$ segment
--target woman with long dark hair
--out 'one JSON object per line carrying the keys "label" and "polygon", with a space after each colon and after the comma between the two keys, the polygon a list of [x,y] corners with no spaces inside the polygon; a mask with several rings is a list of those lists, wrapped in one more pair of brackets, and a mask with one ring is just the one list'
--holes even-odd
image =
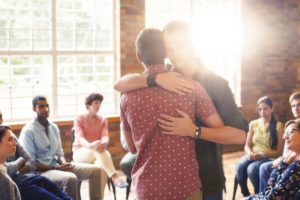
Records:
{"label": "woman with long dark hair", "polygon": [[0,196],[2,200],[21,200],[21,197],[18,189],[16,185],[9,176],[6,169],[5,164],[6,159],[14,155],[16,150],[16,142],[10,128],[6,126],[1,126],[0,124]]}
{"label": "woman with long dark hair", "polygon": [[241,188],[241,192],[245,197],[251,195],[247,186],[247,180],[248,176],[254,187],[255,193],[259,193],[259,168],[262,163],[269,161],[276,158],[281,155],[283,148],[283,124],[278,121],[275,117],[273,111],[273,102],[269,97],[265,96],[258,99],[257,104],[257,112],[261,118],[259,118],[250,122],[249,127],[249,131],[247,135],[246,143],[244,148],[246,155],[242,157],[237,167],[236,177],[238,181]]}

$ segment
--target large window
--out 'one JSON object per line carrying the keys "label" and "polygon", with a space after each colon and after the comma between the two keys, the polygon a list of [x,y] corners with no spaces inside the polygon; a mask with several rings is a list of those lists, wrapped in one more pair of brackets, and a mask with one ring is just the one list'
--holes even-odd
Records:
{"label": "large window", "polygon": [[169,20],[180,20],[188,22],[191,26],[193,30],[195,46],[195,52],[203,61],[206,67],[210,68],[218,74],[228,80],[238,104],[240,101],[240,0],[163,0],[146,0],[146,27],[153,27],[162,28]]}
{"label": "large window", "polygon": [[36,95],[45,95],[49,100],[51,108],[51,116],[55,118],[70,117],[85,110],[84,101],[85,96],[91,92],[101,92],[104,96],[104,102],[102,106],[102,112],[109,115],[117,112],[116,95],[113,91],[112,84],[117,73],[116,36],[116,1],[112,0],[0,0],[0,107],[6,121],[24,120],[32,118],[31,99]]}

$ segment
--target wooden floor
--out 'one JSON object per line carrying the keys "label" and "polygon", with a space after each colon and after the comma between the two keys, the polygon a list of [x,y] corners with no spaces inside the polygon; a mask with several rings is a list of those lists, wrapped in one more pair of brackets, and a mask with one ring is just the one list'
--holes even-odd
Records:
{"label": "wooden floor", "polygon": [[[227,193],[224,192],[223,197],[224,200],[231,200],[232,198],[234,181],[235,169],[236,165],[240,158],[243,154],[243,152],[237,152],[233,153],[228,153],[223,155],[223,164],[226,177],[226,185]],[[82,200],[89,200],[88,193],[88,182],[84,181],[81,188]],[[126,194],[126,189],[117,189],[116,193],[117,195],[117,200],[125,200]],[[105,192],[105,196],[104,200],[114,200],[113,193],[113,192],[108,190],[108,187],[106,187]],[[131,200],[135,200],[135,192],[133,187],[132,186],[129,199]],[[242,199],[242,196],[240,192],[240,188],[238,187],[237,193],[236,195],[236,199]],[[250,188],[250,192],[253,191],[253,188],[249,187]],[[249,186],[252,184],[248,184]]]}

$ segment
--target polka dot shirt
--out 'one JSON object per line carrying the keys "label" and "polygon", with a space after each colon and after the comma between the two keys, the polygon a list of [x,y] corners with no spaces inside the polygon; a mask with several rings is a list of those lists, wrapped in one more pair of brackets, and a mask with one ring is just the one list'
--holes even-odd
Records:
{"label": "polka dot shirt", "polygon": [[[192,120],[196,118],[205,119],[216,112],[216,110],[210,98],[207,93],[199,83],[190,80],[195,86],[194,92],[184,95],[177,95],[176,93],[170,92],[159,87],[146,88],[129,92],[122,95],[121,102],[121,118],[125,132],[130,132],[138,153],[136,161],[132,171],[132,176],[137,192],[137,199],[142,200],[182,200],[187,198],[201,187],[198,171],[198,164],[196,158],[194,138],[175,136],[163,134],[157,120],[161,114],[167,114],[175,117],[179,117],[176,109],[182,110],[189,115]],[[157,68],[153,67],[149,72],[150,73],[163,71],[163,67],[159,66]]]}

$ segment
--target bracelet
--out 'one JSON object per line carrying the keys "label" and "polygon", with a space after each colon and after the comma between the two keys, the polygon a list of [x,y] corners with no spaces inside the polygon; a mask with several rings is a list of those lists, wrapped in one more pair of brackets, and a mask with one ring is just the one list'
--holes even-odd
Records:
{"label": "bracelet", "polygon": [[149,74],[147,77],[147,83],[148,87],[153,87],[158,86],[156,82],[156,79],[157,73],[153,73],[155,74]]}
{"label": "bracelet", "polygon": [[201,127],[196,126],[195,135],[195,139],[200,139],[201,135]]}

